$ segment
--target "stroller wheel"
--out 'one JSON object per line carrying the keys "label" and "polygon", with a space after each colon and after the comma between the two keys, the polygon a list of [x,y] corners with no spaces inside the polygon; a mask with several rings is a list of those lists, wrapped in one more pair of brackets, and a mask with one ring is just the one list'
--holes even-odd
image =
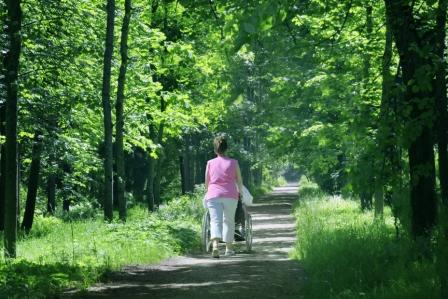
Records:
{"label": "stroller wheel", "polygon": [[207,253],[211,252],[211,242],[210,221],[210,215],[208,211],[207,210],[203,217],[202,226],[202,232],[201,236],[202,250]]}

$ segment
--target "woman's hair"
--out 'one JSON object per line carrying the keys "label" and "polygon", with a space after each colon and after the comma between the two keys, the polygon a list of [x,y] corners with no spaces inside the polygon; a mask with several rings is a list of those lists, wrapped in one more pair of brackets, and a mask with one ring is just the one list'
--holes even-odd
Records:
{"label": "woman's hair", "polygon": [[221,155],[225,153],[227,149],[227,142],[224,136],[219,136],[214,139],[214,150],[216,154],[221,154]]}

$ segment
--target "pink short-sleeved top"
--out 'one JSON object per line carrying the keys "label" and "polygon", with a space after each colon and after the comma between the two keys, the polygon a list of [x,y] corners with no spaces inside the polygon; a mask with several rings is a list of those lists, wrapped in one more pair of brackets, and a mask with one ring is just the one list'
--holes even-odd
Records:
{"label": "pink short-sleeved top", "polygon": [[208,183],[209,181],[206,197],[207,201],[214,198],[225,198],[238,199],[238,193],[236,185],[237,176],[236,171],[238,163],[237,160],[226,157],[218,156],[218,157],[207,162],[208,172]]}

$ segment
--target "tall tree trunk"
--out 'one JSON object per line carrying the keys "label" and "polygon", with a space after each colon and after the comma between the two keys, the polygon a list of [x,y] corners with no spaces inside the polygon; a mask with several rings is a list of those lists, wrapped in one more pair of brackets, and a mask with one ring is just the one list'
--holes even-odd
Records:
{"label": "tall tree trunk", "polygon": [[[374,208],[375,213],[374,214],[376,218],[380,218],[383,214],[384,200],[384,194],[383,190],[384,180],[383,168],[384,163],[376,162],[373,169],[375,174],[374,179]],[[363,79],[364,83],[364,91],[368,90],[368,86],[370,77],[371,59],[370,49],[368,43],[366,52],[364,55]],[[369,42],[372,34],[373,26],[372,10],[373,11],[372,3],[369,1],[366,7],[366,37]],[[382,138],[382,136],[377,136],[377,139]],[[379,146],[379,151],[381,151],[381,146]],[[381,121],[379,125],[381,127]],[[368,207],[368,202],[367,205],[363,204]]]}
{"label": "tall tree trunk", "polygon": [[204,174],[202,164],[205,162],[202,160],[202,156],[203,156],[199,148],[196,152],[195,157],[195,185],[204,183]]}
{"label": "tall tree trunk", "polygon": [[139,148],[135,148],[134,152],[133,167],[133,194],[137,202],[144,202],[144,194],[146,178],[147,170],[147,162],[145,158],[145,153],[143,149]]}
{"label": "tall tree trunk", "polygon": [[4,235],[5,257],[15,258],[16,254],[18,195],[18,155],[17,132],[18,108],[17,98],[18,98],[18,82],[19,61],[21,50],[21,24],[22,18],[21,13],[20,0],[6,0],[8,20],[7,18],[6,31],[9,42],[9,47],[5,59],[5,80],[7,93],[6,102],[6,145],[5,157],[6,161],[5,176],[5,224]]}
{"label": "tall tree trunk", "polygon": [[413,10],[408,0],[385,0],[386,12],[389,16],[391,28],[401,60],[404,85],[406,89],[404,98],[406,105],[411,109],[406,126],[407,135],[414,137],[409,140],[408,150],[410,175],[411,215],[412,230],[415,237],[427,237],[436,222],[437,204],[435,189],[435,167],[432,132],[432,123],[425,120],[425,115],[434,115],[434,94],[426,88],[415,84],[423,79],[430,82],[434,76],[432,72],[421,69],[426,65],[431,65],[431,61],[422,56],[419,45],[427,43],[421,40],[423,34],[419,34],[417,25],[414,19]]}
{"label": "tall tree trunk", "polygon": [[[151,213],[155,210],[154,195],[154,190],[155,164],[155,160],[152,156],[154,149],[148,147],[148,153],[147,157],[148,165],[146,179],[146,188],[145,193],[146,197],[146,201],[148,204],[148,209]],[[148,123],[149,121],[148,130],[148,134],[149,138],[153,143],[157,143],[157,137],[156,130],[152,116],[148,113]]]}
{"label": "tall tree trunk", "polygon": [[202,160],[203,154],[201,150],[201,135],[195,135],[195,156],[194,160],[195,166],[195,184],[200,184],[204,182],[204,173],[202,170],[202,164],[205,162]]}
{"label": "tall tree trunk", "polygon": [[[6,104],[5,100],[6,96],[6,91],[5,72],[4,67],[6,64],[6,51],[0,51],[0,118],[0,136],[4,137],[6,133],[5,130],[6,108]],[[0,231],[4,231],[4,216],[5,212],[4,208],[5,204],[5,168],[6,164],[5,153],[5,144],[0,144]],[[1,28],[5,28],[7,19],[6,16],[6,1],[0,1],[0,8],[2,11],[0,14],[0,24]],[[0,34],[0,49],[4,49],[3,48],[5,44],[5,34]],[[4,29],[0,29],[0,33],[4,33]]]}
{"label": "tall tree trunk", "polygon": [[67,213],[69,212],[70,208],[70,202],[71,204],[70,200],[69,200],[65,198],[63,200],[62,206],[62,210]]}
{"label": "tall tree trunk", "polygon": [[447,138],[448,128],[447,97],[446,65],[445,54],[446,20],[447,4],[448,0],[440,0],[437,17],[436,34],[436,52],[438,60],[437,65],[435,83],[434,89],[437,102],[438,112],[438,142],[439,176],[443,203],[448,206],[448,151],[447,146],[448,142]]}
{"label": "tall tree trunk", "polygon": [[[164,145],[163,141],[164,127],[164,121],[162,121],[159,126],[156,139],[159,144],[161,148],[158,152],[158,158],[155,162],[155,174],[153,183],[154,203],[156,209],[161,204],[161,190],[160,186],[162,175],[162,166],[164,159]],[[163,113],[166,109],[166,103],[162,97],[160,100],[160,111]]]}
{"label": "tall tree trunk", "polygon": [[119,218],[124,221],[126,220],[126,200],[124,195],[125,189],[125,178],[123,141],[124,127],[124,118],[123,113],[125,96],[124,93],[128,60],[128,40],[129,26],[131,15],[131,0],[125,0],[125,12],[121,32],[121,43],[120,47],[121,63],[118,80],[117,98],[116,105],[116,142],[115,159],[117,171],[117,199],[119,207]]}
{"label": "tall tree trunk", "polygon": [[28,183],[28,187],[26,203],[25,210],[21,227],[23,228],[28,234],[32,227],[34,216],[35,208],[38,186],[40,174],[41,160],[41,155],[43,147],[42,137],[41,132],[37,131],[35,134],[35,138],[33,143],[32,154],[32,160],[30,168]]}
{"label": "tall tree trunk", "polygon": [[377,160],[382,162],[377,163],[377,177],[375,181],[375,217],[382,217],[384,208],[384,185],[386,181],[385,161],[387,154],[387,145],[390,135],[388,131],[390,127],[389,117],[390,97],[393,81],[393,77],[390,71],[390,67],[392,62],[392,33],[390,29],[390,20],[386,14],[386,27],[384,51],[382,61],[382,93],[378,126],[377,139],[377,151],[379,155]]}
{"label": "tall tree trunk", "polygon": [[107,0],[107,20],[106,37],[104,57],[103,72],[102,100],[104,119],[104,170],[105,174],[104,187],[104,198],[103,202],[104,206],[104,217],[106,221],[111,221],[113,217],[113,156],[112,133],[112,117],[110,97],[112,57],[113,53],[114,33],[115,4],[115,0]]}
{"label": "tall tree trunk", "polygon": [[[164,160],[164,157],[163,146],[162,146],[162,150],[160,150],[158,154],[159,154],[158,159],[154,161],[155,163],[155,174],[153,184],[154,201],[155,209],[156,207],[157,209],[161,202],[161,190],[160,186],[162,175],[162,164]],[[159,126],[158,134],[157,138],[160,144],[162,145],[162,142],[164,127],[164,123],[162,122]]]}
{"label": "tall tree trunk", "polygon": [[[5,203],[5,178],[6,180],[5,171],[6,164],[5,149],[5,144],[0,144],[0,231],[4,231],[4,225]],[[6,111],[6,107],[4,103],[0,105],[0,135],[5,137],[5,125]]]}
{"label": "tall tree trunk", "polygon": [[[147,174],[146,187],[145,193],[146,195],[146,200],[148,204],[148,211],[155,211],[154,194],[154,188],[155,166],[155,159],[151,156],[153,149],[148,149],[149,152]],[[148,116],[149,124],[148,129],[149,137],[152,142],[156,143],[156,139],[157,139],[155,127],[151,115]]]}
{"label": "tall tree trunk", "polygon": [[181,182],[181,194],[186,194],[186,180],[184,160],[184,154],[182,153],[180,153],[179,158],[179,163]]}
{"label": "tall tree trunk", "polygon": [[156,210],[159,206],[161,202],[161,184],[162,172],[161,174],[162,166],[162,157],[163,153],[162,152],[159,156],[158,160],[155,161],[155,174],[153,183],[154,201],[154,207]]}
{"label": "tall tree trunk", "polygon": [[[154,190],[154,184],[156,164],[156,160],[151,156],[153,149],[149,148],[148,151],[149,154],[147,160],[148,165],[147,172],[146,184],[145,195],[148,206],[148,209],[150,212],[155,211],[156,205],[155,207]],[[153,143],[157,143],[156,141],[157,137],[156,130],[152,116],[149,113],[147,116],[149,124],[148,129],[149,137]],[[151,15],[154,16],[159,8],[160,1],[156,0],[151,2]],[[157,27],[156,18],[153,17],[149,26],[153,28]]]}
{"label": "tall tree trunk", "polygon": [[448,156],[447,141],[448,126],[447,99],[446,62],[445,55],[446,47],[445,43],[446,35],[446,24],[448,0],[439,0],[437,13],[436,34],[436,55],[438,59],[436,63],[436,76],[434,82],[434,88],[438,111],[438,122],[437,126],[438,130],[438,155],[439,173],[442,201],[442,212],[440,217],[442,234],[438,239],[438,256],[437,260],[441,287],[441,298],[448,298],[448,257],[446,251],[448,247]]}

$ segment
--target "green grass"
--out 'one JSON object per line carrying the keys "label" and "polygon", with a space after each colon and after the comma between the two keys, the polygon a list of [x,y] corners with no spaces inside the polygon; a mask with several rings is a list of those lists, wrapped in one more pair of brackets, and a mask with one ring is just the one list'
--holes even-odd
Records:
{"label": "green grass", "polygon": [[299,190],[299,203],[294,211],[297,221],[298,239],[295,250],[295,257],[299,259],[309,276],[309,281],[304,290],[303,298],[333,298],[418,299],[441,298],[438,292],[440,288],[436,267],[432,261],[424,259],[417,259],[414,243],[408,238],[404,236],[397,240],[390,211],[386,210],[384,221],[374,221],[372,213],[362,213],[357,202],[326,197],[314,186],[308,184]]}
{"label": "green grass", "polygon": [[123,265],[136,264],[151,264],[173,255],[198,250],[200,241],[200,224],[202,213],[202,205],[199,196],[186,196],[173,200],[155,213],[148,213],[144,207],[134,207],[128,211],[128,219],[126,223],[117,222],[105,223],[101,216],[86,220],[66,221],[53,217],[36,217],[32,232],[27,236],[21,236],[17,245],[18,258],[14,260],[1,260],[0,265],[0,298],[44,298],[54,295],[67,288],[85,288],[98,281],[106,278],[109,272],[120,269]]}

